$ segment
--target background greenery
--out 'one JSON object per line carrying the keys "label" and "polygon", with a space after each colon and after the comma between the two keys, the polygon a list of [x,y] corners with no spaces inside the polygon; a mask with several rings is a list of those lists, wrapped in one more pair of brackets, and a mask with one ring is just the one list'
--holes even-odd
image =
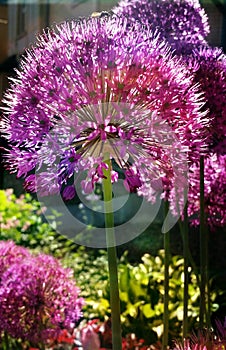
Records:
{"label": "background greenery", "polygon": [[[0,191],[0,240],[12,239],[19,245],[28,247],[34,251],[42,251],[61,259],[64,265],[73,268],[76,281],[81,290],[81,295],[85,298],[84,319],[98,318],[103,320],[110,316],[108,272],[106,251],[82,247],[77,245],[55,231],[60,217],[56,211],[52,213],[52,227],[45,221],[41,211],[40,203],[29,194],[22,195],[18,197],[9,189]],[[163,285],[164,253],[162,249],[162,237],[159,224],[155,223],[139,237],[126,245],[120,246],[118,250],[120,295],[122,313],[121,315],[124,335],[133,331],[138,337],[143,338],[150,344],[155,342],[161,336],[163,327],[163,303],[164,289]],[[178,228],[175,228],[172,234],[172,255],[170,259],[170,302],[169,306],[170,318],[170,339],[175,339],[181,336],[183,313],[183,259],[180,254],[181,248],[181,240],[178,234]],[[222,285],[222,273],[216,261],[215,266],[211,266],[212,273],[210,282],[211,290],[211,308],[213,315],[217,315],[225,311],[226,299],[226,293]],[[188,317],[189,329],[192,330],[198,323],[199,301],[199,290],[196,276],[190,267],[189,274],[189,308]],[[197,250],[191,249],[195,257]],[[195,238],[195,229],[191,233]]]}

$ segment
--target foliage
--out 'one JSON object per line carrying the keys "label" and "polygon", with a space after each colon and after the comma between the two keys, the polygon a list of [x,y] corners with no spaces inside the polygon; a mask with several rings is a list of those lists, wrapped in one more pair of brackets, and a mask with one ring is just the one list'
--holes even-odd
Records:
{"label": "foliage", "polygon": [[[139,330],[138,334],[143,337],[149,342],[156,340],[154,333],[158,336],[162,335],[163,328],[164,294],[164,252],[160,250],[157,256],[153,256],[146,254],[141,258],[142,262],[135,266],[128,264],[120,264],[120,292],[123,308],[122,318],[126,328],[132,331]],[[179,337],[183,318],[183,259],[179,256],[173,256],[170,261],[170,268],[169,293],[170,297],[169,310],[169,326],[171,338]],[[190,276],[191,282],[189,291],[191,296],[189,304],[189,313],[190,319],[197,319],[199,310],[199,290],[195,276],[192,273]]]}
{"label": "foliage", "polygon": [[73,269],[76,280],[79,287],[81,291],[81,296],[87,301],[83,309],[84,317],[85,319],[89,319],[98,318],[101,320],[105,320],[105,317],[110,316],[109,291],[108,271],[107,254],[105,250],[99,250],[97,256],[93,255],[93,250],[88,250],[84,247],[80,246],[76,252],[66,254],[62,261],[64,265]]}
{"label": "foliage", "polygon": [[56,212],[52,213],[54,220],[51,217],[52,226],[47,222],[45,222],[40,203],[27,193],[17,198],[12,189],[5,190],[0,190],[0,240],[5,240],[12,239],[16,244],[20,245],[41,251],[47,254],[52,254],[57,257],[62,257],[67,252],[73,249],[76,246],[69,240],[57,233],[56,228],[57,224],[56,220],[60,215]]}
{"label": "foliage", "polygon": [[[119,262],[119,274],[122,326],[124,334],[134,333],[145,340],[147,344],[155,343],[158,337],[162,335],[163,325],[163,305],[164,289],[163,285],[164,255],[164,251],[159,251],[157,256],[152,256],[148,254],[143,255],[139,264],[134,265],[128,262],[127,253],[124,253]],[[67,266],[71,266],[74,270],[77,283],[81,290],[81,294],[86,300],[86,305],[84,309],[84,318],[88,319],[97,318],[103,320],[110,316],[108,275],[107,266],[106,251],[99,251],[99,256],[95,258],[83,249],[85,248],[81,248],[75,253],[63,261]],[[170,315],[170,337],[172,340],[181,336],[183,314],[183,258],[179,256],[173,256],[170,260],[170,289],[169,293],[170,297],[169,311]],[[188,320],[190,331],[197,322],[199,314],[199,298],[200,292],[195,274],[189,269],[189,276],[190,280],[189,287]],[[214,301],[217,295],[212,291],[212,310],[218,308]],[[77,264],[73,266],[73,261]]]}
{"label": "foliage", "polygon": [[[96,250],[78,246],[57,233],[55,229],[42,219],[40,203],[33,199],[31,195],[27,194],[17,198],[10,189],[4,191],[0,190],[0,223],[1,227],[0,240],[12,239],[18,244],[61,258],[64,266],[73,268],[77,284],[81,290],[81,294],[87,302],[84,308],[84,318],[88,320],[95,318],[105,321],[110,315],[108,271],[107,254],[105,250]],[[164,292],[163,285],[164,253],[160,251],[153,255],[144,254],[139,264],[135,259],[128,258],[129,253],[124,252],[119,261],[120,296],[122,311],[121,315],[124,335],[134,333],[139,337],[145,339],[146,343],[155,343],[157,336],[162,335],[163,317],[163,298]],[[171,338],[177,338],[180,334],[183,315],[183,259],[179,256],[172,256],[170,264],[170,334]],[[188,319],[190,330],[197,321],[199,305],[199,288],[194,273],[190,270],[189,296],[190,294]],[[212,290],[212,308],[217,307],[214,303],[217,294]],[[222,293],[218,290],[218,297]],[[54,214],[58,220],[57,213]]]}

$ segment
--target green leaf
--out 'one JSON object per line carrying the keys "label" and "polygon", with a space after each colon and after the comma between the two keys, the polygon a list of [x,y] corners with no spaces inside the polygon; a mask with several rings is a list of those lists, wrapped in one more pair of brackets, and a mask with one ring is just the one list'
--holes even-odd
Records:
{"label": "green leaf", "polygon": [[155,312],[152,308],[150,303],[144,305],[143,306],[142,304],[141,309],[143,313],[146,318],[151,318],[155,316]]}

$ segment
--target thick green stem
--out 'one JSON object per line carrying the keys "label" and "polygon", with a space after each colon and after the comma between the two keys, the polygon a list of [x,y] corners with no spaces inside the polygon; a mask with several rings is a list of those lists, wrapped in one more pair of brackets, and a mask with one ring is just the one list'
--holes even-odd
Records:
{"label": "thick green stem", "polygon": [[45,350],[45,345],[42,343],[40,346],[39,344],[40,350]]}
{"label": "thick green stem", "polygon": [[106,238],[108,258],[109,277],[110,285],[110,299],[111,311],[112,333],[112,350],[121,350],[122,348],[121,326],[120,317],[120,308],[119,289],[118,282],[117,259],[114,228],[114,218],[112,202],[112,194],[111,171],[111,162],[108,156],[105,162],[108,166],[108,169],[104,173],[105,177],[106,177],[103,181],[103,192],[105,208],[105,224]]}
{"label": "thick green stem", "polygon": [[183,301],[183,338],[184,340],[187,336],[188,328],[188,308],[189,292],[188,287],[189,289],[189,269],[188,271],[189,265],[189,248],[188,227],[188,222],[187,207],[187,203],[184,209],[184,210],[183,233],[182,231],[183,243],[183,248],[184,268],[184,280]]}
{"label": "thick green stem", "polygon": [[[182,237],[183,243],[183,256],[184,262],[183,266],[184,270],[184,278],[183,299],[183,326],[182,333],[183,339],[185,339],[187,335],[188,329],[188,314],[189,286],[189,260],[193,260],[190,253],[188,231],[189,233],[188,227],[187,198],[187,188],[185,188],[184,191],[184,201],[185,205],[183,213],[184,215],[183,222],[180,218],[179,222],[180,232]],[[178,212],[180,212],[179,201],[177,203],[177,208]]]}
{"label": "thick green stem", "polygon": [[204,189],[204,156],[201,156],[200,159],[200,274],[201,278],[200,287],[200,328],[203,328],[209,317],[207,314],[207,309],[208,303],[207,299],[208,289],[208,280],[207,276],[208,264],[208,238],[207,231],[205,225],[205,212]]}
{"label": "thick green stem", "polygon": [[[188,259],[189,263],[192,268],[192,269],[196,276],[197,282],[197,283],[200,289],[200,280],[198,268],[196,265],[196,264],[192,256],[189,246],[187,248]],[[180,231],[183,239],[183,230],[184,230],[183,226],[184,224],[180,218],[179,223]]]}
{"label": "thick green stem", "polygon": [[[163,324],[163,331],[162,350],[163,350],[167,349],[168,345],[169,322],[169,274],[170,254],[170,234],[171,233],[168,232],[164,233],[164,249],[165,253],[164,266],[164,303]],[[166,217],[168,210],[169,207],[168,202],[164,202],[164,216]]]}
{"label": "thick green stem", "polygon": [[3,340],[4,348],[6,350],[10,350],[9,338],[7,332],[4,332],[4,336]]}

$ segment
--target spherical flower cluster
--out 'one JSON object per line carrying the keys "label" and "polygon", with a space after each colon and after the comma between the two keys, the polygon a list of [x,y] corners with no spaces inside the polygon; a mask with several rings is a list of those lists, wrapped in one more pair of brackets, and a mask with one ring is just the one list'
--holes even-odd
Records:
{"label": "spherical flower cluster", "polygon": [[[205,213],[207,222],[209,226],[213,229],[218,226],[224,226],[226,222],[225,204],[226,200],[225,187],[226,189],[226,174],[225,170],[226,166],[226,155],[218,156],[218,158],[216,154],[206,157],[204,167],[205,189],[204,197],[205,203]],[[199,225],[200,200],[199,196],[200,196],[199,186],[200,176],[200,170],[198,165],[193,165],[190,172],[189,181],[190,186],[188,196],[188,213],[192,223],[195,225]]]}
{"label": "spherical flower cluster", "polygon": [[71,270],[63,268],[55,258],[42,254],[37,255],[25,254],[23,258],[15,260],[11,259],[17,249],[20,255],[20,248],[15,246],[12,242],[1,242],[1,249],[3,255],[0,256],[0,261],[11,261],[1,276],[0,291],[0,329],[6,331],[10,336],[30,341],[33,344],[46,343],[49,339],[53,339],[57,337],[62,328],[69,329],[73,328],[81,315],[81,308],[83,304],[83,299],[78,297],[79,291],[74,282]]}
{"label": "spherical flower cluster", "polygon": [[203,7],[202,9],[198,0],[121,0],[115,8],[113,8],[113,12],[119,15],[127,15],[131,21],[138,20],[148,25],[154,30],[158,30],[162,39],[166,39],[173,49],[179,52],[183,51],[194,45],[205,43],[205,39],[209,33],[208,19]]}
{"label": "spherical flower cluster", "polygon": [[209,32],[208,20],[207,16],[197,0],[193,1],[175,0],[171,1],[165,0],[158,1],[140,0],[123,0],[113,9],[114,13],[128,15],[132,21],[139,20],[143,23],[147,23],[150,28],[157,28],[160,32],[161,37],[165,38],[178,55],[182,55],[183,59],[194,74],[194,83],[200,84],[200,89],[204,94],[206,101],[206,108],[209,112],[208,117],[211,122],[211,127],[209,130],[209,142],[211,150],[221,154],[225,150],[226,122],[226,107],[225,103],[226,85],[226,57],[220,48],[211,48],[204,39],[205,39]]}
{"label": "spherical flower cluster", "polygon": [[13,241],[9,241],[5,242],[6,241],[0,241],[0,282],[1,284],[1,280],[4,273],[10,266],[14,264],[18,264],[26,258],[32,257],[29,251],[25,248],[20,246],[15,245]]}
{"label": "spherical flower cluster", "polygon": [[[27,51],[21,62],[21,70],[17,72],[17,78],[13,80],[13,84],[5,99],[7,113],[3,121],[3,131],[11,146],[7,158],[8,168],[19,176],[25,176],[25,187],[29,190],[45,195],[62,192],[64,198],[71,199],[75,194],[75,189],[69,182],[74,174],[86,171],[88,176],[80,182],[86,194],[91,192],[97,182],[104,178],[104,172],[108,166],[105,162],[107,156],[113,159],[124,170],[125,184],[132,192],[139,188],[141,194],[146,195],[153,179],[166,176],[169,180],[175,175],[173,168],[179,169],[182,163],[187,163],[181,155],[188,151],[189,160],[197,159],[203,147],[203,140],[206,121],[205,114],[200,111],[203,102],[185,68],[177,59],[172,57],[167,46],[156,38],[152,31],[137,22],[129,26],[126,18],[114,17],[82,19],[78,21],[66,22],[39,37],[36,46]],[[112,182],[117,181],[118,173],[111,169]],[[29,172],[36,167],[36,175]]]}
{"label": "spherical flower cluster", "polygon": [[197,348],[208,349],[208,348],[215,349],[220,349],[225,347],[226,339],[226,321],[220,322],[222,321],[217,320],[216,323],[216,330],[208,329],[203,329],[193,333],[192,335],[184,339],[182,343],[181,343],[177,341],[174,343],[174,350],[196,350]]}
{"label": "spherical flower cluster", "polygon": [[213,48],[206,46],[202,46],[198,48],[194,48],[190,55],[184,55],[183,58],[189,67],[194,73],[194,83],[200,84],[200,89],[203,91],[206,102],[205,106],[208,111],[208,118],[210,122],[208,132],[209,132],[208,141],[210,152],[214,152],[218,154],[225,154],[226,144],[226,104],[225,100],[226,92],[226,56],[220,48]]}

